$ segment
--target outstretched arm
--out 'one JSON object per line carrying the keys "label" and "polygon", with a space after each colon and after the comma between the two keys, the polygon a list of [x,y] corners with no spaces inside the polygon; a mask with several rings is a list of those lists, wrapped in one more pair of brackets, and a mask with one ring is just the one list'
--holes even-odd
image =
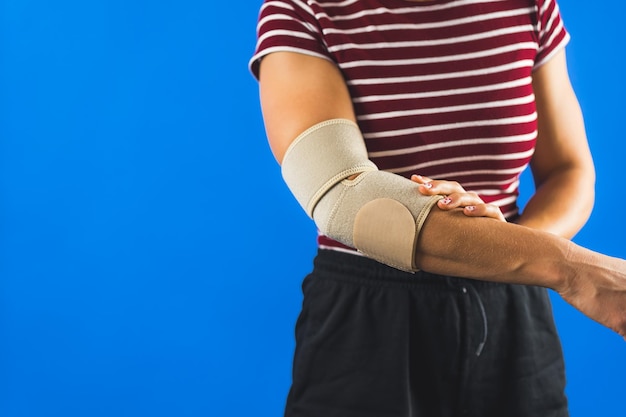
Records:
{"label": "outstretched arm", "polygon": [[[416,248],[416,260],[419,267],[429,272],[510,283],[536,285],[552,288],[561,294],[565,299],[590,317],[626,336],[626,261],[604,256],[582,248],[558,236],[521,226],[497,221],[489,218],[469,218],[457,210],[447,211],[432,210],[423,226]],[[268,137],[276,159],[281,163],[287,149],[299,134],[319,122],[336,118],[355,119],[348,91],[338,69],[331,63],[322,59],[286,52],[267,55],[261,64],[260,78],[261,100]]]}
{"label": "outstretched arm", "polygon": [[555,290],[569,303],[591,318],[617,332],[626,339],[626,261],[602,255],[581,247],[565,239],[552,234],[513,224],[500,222],[487,218],[470,218],[459,213],[432,210],[422,230],[417,251],[420,266],[425,270],[442,274],[511,283],[543,286]]}

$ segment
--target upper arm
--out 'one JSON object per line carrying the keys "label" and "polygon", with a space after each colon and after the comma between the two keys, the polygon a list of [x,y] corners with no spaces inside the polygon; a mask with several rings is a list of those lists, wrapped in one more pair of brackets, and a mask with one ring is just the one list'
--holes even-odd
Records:
{"label": "upper arm", "polygon": [[285,152],[293,140],[301,133],[317,123],[334,118],[342,118],[355,121],[351,99],[345,82],[337,66],[328,60],[293,52],[277,52],[267,55],[260,63],[260,98],[266,130],[271,149],[280,164]]}
{"label": "upper arm", "polygon": [[570,169],[582,170],[593,182],[594,174],[593,163],[587,140],[582,113],[578,101],[571,84],[568,74],[565,52],[561,51],[550,60],[536,70],[533,75],[533,87],[536,99],[538,118],[538,136],[535,153],[531,165],[535,181],[539,186],[553,174]]}

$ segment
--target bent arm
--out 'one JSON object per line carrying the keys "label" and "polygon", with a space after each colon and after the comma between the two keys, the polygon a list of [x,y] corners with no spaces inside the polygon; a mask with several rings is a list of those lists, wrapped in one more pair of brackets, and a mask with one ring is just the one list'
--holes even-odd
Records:
{"label": "bent arm", "polygon": [[[468,218],[459,211],[445,211],[433,210],[427,217],[415,248],[416,266],[429,272],[510,283],[544,286],[556,290],[569,302],[589,316],[626,336],[626,262],[594,253],[552,234],[517,225],[500,222],[487,218]],[[292,141],[301,133],[313,125],[326,120],[340,118],[355,120],[349,94],[341,74],[333,64],[322,59],[286,52],[269,54],[261,64],[260,75],[261,101],[269,142],[277,160],[281,162]]]}
{"label": "bent arm", "polygon": [[525,226],[542,230],[567,238],[573,237],[587,221],[593,207],[594,197],[595,171],[586,136],[582,112],[569,79],[565,54],[564,50],[533,73],[533,87],[536,99],[538,118],[538,135],[535,153],[531,162],[531,170],[535,181],[536,191],[527,204],[517,223]]}
{"label": "bent arm", "polygon": [[[523,230],[520,226],[507,224],[497,225],[491,219],[465,218],[454,212],[441,212],[435,209],[429,215],[423,227],[417,246],[416,260],[419,267],[430,272],[474,278],[501,280],[509,282],[533,284],[559,289],[560,284],[558,276],[548,274],[528,275],[520,273],[525,259],[536,259],[547,255],[550,251],[532,251],[551,243],[557,251],[563,252],[567,248],[552,237]],[[289,52],[279,52],[266,56],[260,65],[260,97],[269,142],[276,159],[281,163],[286,151],[297,136],[313,125],[323,121],[337,118],[356,119],[347,87],[337,67],[332,63],[322,59]],[[520,250],[519,242],[532,236],[535,240],[534,245],[529,245],[526,252]]]}

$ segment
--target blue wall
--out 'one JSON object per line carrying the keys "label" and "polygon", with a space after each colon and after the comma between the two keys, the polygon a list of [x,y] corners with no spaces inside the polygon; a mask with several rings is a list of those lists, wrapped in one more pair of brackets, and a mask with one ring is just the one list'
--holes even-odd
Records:
{"label": "blue wall", "polygon": [[[314,228],[289,195],[266,144],[255,84],[245,65],[253,49],[259,0],[240,2],[105,0],[51,2],[6,0],[0,4],[0,417],[194,416],[279,416],[289,384],[294,325],[300,302],[299,281],[309,269],[315,249]],[[560,6],[573,37],[569,50],[572,76],[586,115],[589,136],[598,167],[598,201],[591,221],[576,239],[580,244],[617,256],[626,257],[622,159],[626,152],[623,129],[624,63],[623,3],[617,0],[601,2],[603,7],[563,0]],[[625,344],[620,338],[553,297],[569,370],[569,392],[573,417],[623,415]]]}

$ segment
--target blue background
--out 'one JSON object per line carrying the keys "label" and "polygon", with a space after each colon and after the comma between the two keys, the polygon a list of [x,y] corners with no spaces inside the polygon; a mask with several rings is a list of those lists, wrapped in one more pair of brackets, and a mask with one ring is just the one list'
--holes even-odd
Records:
{"label": "blue background", "polygon": [[[257,85],[246,68],[254,47],[256,19],[260,1],[231,2],[111,0],[67,1],[4,0],[0,5],[0,417],[95,416],[280,416],[289,384],[294,324],[301,300],[299,286],[315,252],[315,229],[286,190],[267,146],[258,103]],[[575,240],[580,244],[615,256],[626,257],[623,183],[624,141],[624,3],[608,0],[591,7],[589,2],[561,1],[561,9],[573,39],[568,50],[571,74],[586,116],[588,132],[598,171],[597,204],[590,222]],[[554,295],[555,312],[566,354],[572,417],[623,415],[624,376],[626,372],[625,344],[621,338],[583,316]]]}

